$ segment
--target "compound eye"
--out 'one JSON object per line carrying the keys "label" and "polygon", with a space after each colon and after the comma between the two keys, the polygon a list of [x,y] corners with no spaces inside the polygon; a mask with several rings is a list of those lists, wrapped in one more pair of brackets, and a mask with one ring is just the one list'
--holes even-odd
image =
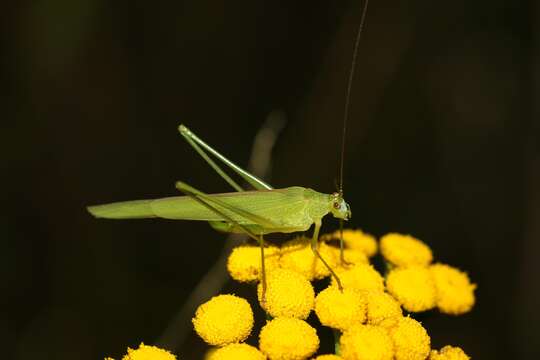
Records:
{"label": "compound eye", "polygon": [[334,202],[333,205],[333,206],[335,209],[339,209],[340,207],[339,203],[338,202]]}

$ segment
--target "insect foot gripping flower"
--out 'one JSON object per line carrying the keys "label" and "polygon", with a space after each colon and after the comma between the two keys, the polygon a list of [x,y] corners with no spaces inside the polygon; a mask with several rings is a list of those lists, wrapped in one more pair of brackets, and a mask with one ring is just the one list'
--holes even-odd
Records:
{"label": "insect foot gripping flower", "polygon": [[345,289],[341,291],[336,287],[328,287],[317,295],[315,302],[315,311],[321,323],[322,324],[343,331],[356,324],[363,323],[365,320],[366,306],[365,301],[358,291],[354,289]]}
{"label": "insect foot gripping flower", "polygon": [[476,285],[471,283],[466,273],[460,271],[450,266],[443,264],[436,264],[429,267],[433,276],[437,293],[437,306],[441,312],[448,314],[457,315],[470,311],[475,302],[474,292]]}
{"label": "insect foot gripping flower", "polygon": [[449,346],[444,346],[440,351],[432,350],[429,357],[429,360],[469,360],[470,358],[461,348],[457,347]]}
{"label": "insect foot gripping flower", "polygon": [[235,342],[239,342],[245,340],[250,333],[253,326],[253,313],[249,304],[245,299],[232,295],[218,295],[207,302],[199,306],[192,321],[196,332],[204,341],[211,345],[216,345],[220,346]]}
{"label": "insect foot gripping flower", "polygon": [[259,337],[259,343],[261,351],[267,355],[270,360],[303,360],[308,358],[316,352],[319,346],[319,338],[317,337],[316,330],[303,320],[292,318],[275,318],[267,323],[261,330]]}
{"label": "insect foot gripping flower", "polygon": [[409,235],[405,235],[396,233],[390,233],[381,237],[380,244],[381,252],[384,258],[392,264],[396,266],[402,266],[421,265],[426,266],[430,264],[433,258],[431,250],[425,243]]}
{"label": "insect foot gripping flower", "polygon": [[[351,229],[343,229],[343,240],[345,245],[348,249],[360,251],[368,257],[374,256],[377,252],[377,243],[374,236],[363,232],[359,229],[355,230]],[[342,231],[338,230],[333,233],[325,235],[321,238],[326,241],[327,240],[339,240],[341,236],[341,232]]]}
{"label": "insect foot gripping flower", "polygon": [[370,325],[356,325],[343,333],[340,339],[341,356],[346,360],[392,360],[394,355],[392,340],[386,330],[381,327]]}
{"label": "insect foot gripping flower", "polygon": [[367,306],[367,320],[368,324],[376,325],[387,318],[398,317],[402,315],[402,311],[399,303],[390,295],[382,291],[365,291],[361,293]]}
{"label": "insect foot gripping flower", "polygon": [[286,269],[276,269],[268,274],[267,279],[267,285],[264,302],[262,301],[263,289],[262,284],[258,284],[258,298],[261,305],[265,311],[273,317],[290,317],[306,319],[314,306],[315,296],[313,288],[310,282],[303,276],[293,271]]}
{"label": "insect foot gripping flower", "polygon": [[341,253],[339,248],[330,246],[332,253],[332,257],[328,259],[331,267],[337,271],[345,270],[357,264],[369,264],[369,259],[365,253],[361,251],[353,249],[344,249],[343,256],[345,261],[344,264],[341,260]]}
{"label": "insect foot gripping flower", "polygon": [[386,283],[388,291],[392,294],[407,311],[414,312],[419,312],[429,310],[435,307],[436,299],[436,293],[435,284],[431,273],[428,267],[418,266],[413,266],[409,267],[400,267],[392,269],[387,276]]}
{"label": "insect foot gripping flower", "polygon": [[395,356],[395,360],[425,360],[430,351],[430,338],[427,332],[419,322],[409,317],[397,317],[383,321],[382,326],[386,327],[394,345]]}
{"label": "insect foot gripping flower", "polygon": [[210,354],[207,358],[207,360],[265,360],[266,356],[260,352],[257,348],[244,343],[234,343],[218,348]]}
{"label": "insect foot gripping flower", "polygon": [[[260,270],[261,268],[261,251],[259,246],[247,245],[242,245],[234,248],[231,253],[228,259],[227,266],[228,271],[232,278],[237,281],[242,282],[258,281],[261,276]],[[278,247],[274,246],[264,247],[265,265],[267,271],[271,271],[279,266],[279,262],[280,252]]]}
{"label": "insect foot gripping flower", "polygon": [[[357,264],[345,270],[338,271],[338,275],[344,288],[350,288],[358,290],[377,290],[384,291],[384,281],[381,275],[369,264]],[[337,286],[335,279],[332,277],[332,286]]]}
{"label": "insect foot gripping flower", "polygon": [[[176,356],[167,351],[154,346],[145,345],[141,343],[138,349],[134,349],[128,348],[127,351],[128,353],[124,356],[123,356],[122,360],[176,360]],[[114,360],[111,358],[105,358],[105,360]]]}
{"label": "insect foot gripping flower", "polygon": [[[300,237],[282,244],[281,251],[280,266],[297,272],[305,276],[310,281],[317,279],[321,279],[330,276],[330,273],[328,269],[311,250],[310,239],[304,237]],[[323,258],[328,261],[332,259],[333,255],[331,247],[322,241],[319,245],[319,252]]]}

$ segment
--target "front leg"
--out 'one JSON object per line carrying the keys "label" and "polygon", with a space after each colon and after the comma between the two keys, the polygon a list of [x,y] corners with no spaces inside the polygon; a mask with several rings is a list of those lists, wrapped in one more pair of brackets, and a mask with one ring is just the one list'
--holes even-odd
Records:
{"label": "front leg", "polygon": [[336,281],[337,284],[340,291],[343,291],[343,288],[341,282],[339,278],[333,270],[324,259],[323,259],[318,250],[318,238],[321,225],[321,222],[322,221],[318,220],[314,222],[315,226],[313,236],[311,242],[311,248],[314,253],[321,261],[327,268]]}

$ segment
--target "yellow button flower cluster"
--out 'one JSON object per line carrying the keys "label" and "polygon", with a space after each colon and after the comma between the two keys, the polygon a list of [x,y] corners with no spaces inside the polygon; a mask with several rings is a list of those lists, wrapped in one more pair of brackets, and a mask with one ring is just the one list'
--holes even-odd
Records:
{"label": "yellow button flower cluster", "polygon": [[[319,360],[374,360],[394,359],[399,360],[452,359],[461,360],[462,349],[447,346],[439,351],[431,350],[429,333],[419,322],[410,317],[404,317],[401,307],[411,312],[425,311],[437,307],[444,312],[457,314],[470,310],[474,302],[474,287],[463,272],[442,264],[432,264],[433,256],[430,247],[412,236],[393,233],[382,237],[380,247],[382,256],[390,266],[385,279],[368,261],[377,253],[377,243],[375,238],[358,230],[343,230],[345,264],[342,264],[340,250],[335,240],[341,235],[339,231],[321,237],[318,250],[338,275],[344,290],[339,289],[334,278],[330,279],[330,285],[316,295],[310,282],[328,278],[330,273],[313,252],[308,238],[299,237],[285,243],[280,247],[265,247],[266,281],[266,292],[263,300],[261,282],[257,287],[259,303],[271,319],[261,329],[259,335],[259,349],[241,342],[248,336],[253,323],[251,309],[246,310],[246,320],[237,316],[233,327],[224,314],[237,312],[242,301],[216,307],[217,311],[212,312],[210,305],[216,298],[201,306],[193,321],[197,332],[208,344],[222,346],[207,356],[209,360],[247,359],[302,360],[313,357],[319,346],[317,330],[306,321],[313,308],[321,325],[332,328],[338,334],[337,353],[315,356]],[[232,278],[240,282],[260,281],[260,249],[256,246],[242,246],[234,249],[227,264]],[[200,326],[204,314],[207,320],[206,326]]]}
{"label": "yellow button flower cluster", "polygon": [[[196,332],[204,341],[214,347],[205,355],[207,360],[468,360],[466,353],[458,347],[446,346],[439,350],[431,349],[431,338],[423,325],[410,316],[403,316],[402,308],[411,313],[438,308],[440,312],[457,315],[470,311],[475,302],[474,292],[476,285],[471,283],[467,274],[448,265],[433,262],[433,253],[425,243],[409,235],[391,233],[382,237],[378,246],[374,237],[359,230],[343,230],[344,262],[337,241],[341,235],[340,231],[321,236],[318,250],[340,279],[343,289],[339,288],[327,267],[315,256],[311,248],[310,239],[298,237],[279,246],[265,246],[266,290],[263,296],[260,248],[254,245],[243,245],[233,249],[227,263],[227,268],[232,278],[241,283],[256,284],[259,303],[268,319],[258,333],[258,347],[244,342],[255,337],[250,337],[254,324],[254,314],[248,301],[235,295],[218,295],[199,306],[192,321]],[[122,360],[177,360],[174,355],[165,350],[143,344],[137,349],[129,349]],[[335,354],[316,354],[320,343],[311,313],[313,309],[320,325],[331,328],[335,336]],[[370,262],[370,258],[376,255],[378,248],[387,266],[384,277]],[[327,283],[317,295],[311,282],[316,282],[320,285]]]}
{"label": "yellow button flower cluster", "polygon": [[[300,236],[280,246],[265,246],[266,290],[263,296],[260,250],[259,246],[243,245],[235,248],[228,259],[227,268],[232,278],[240,283],[256,283],[259,302],[269,319],[260,329],[258,347],[245,343],[254,325],[254,316],[250,305],[245,299],[232,295],[217,295],[199,307],[192,321],[196,332],[203,340],[214,347],[205,355],[207,360],[420,360],[469,360],[467,354],[460,347],[446,346],[439,350],[431,349],[431,340],[427,330],[413,317],[403,315],[402,308],[413,313],[437,308],[443,313],[458,315],[470,311],[475,302],[474,292],[476,285],[471,283],[467,274],[448,265],[433,262],[432,250],[423,242],[409,235],[391,233],[381,237],[379,247],[374,237],[359,230],[345,229],[343,233],[344,247],[344,264],[337,241],[341,235],[340,231],[322,236],[317,249],[339,277],[343,290],[338,287],[335,278],[328,279],[331,271],[313,254],[309,239]],[[313,309],[320,324],[332,328],[336,339],[336,354],[316,354],[320,341],[310,315]],[[175,356],[165,350],[143,344],[137,349],[129,349],[123,360],[176,360]],[[370,262],[370,258],[376,255],[378,248],[388,267],[384,278]],[[316,295],[311,281],[325,281],[328,286]]]}
{"label": "yellow button flower cluster", "polygon": [[390,266],[390,270],[386,278],[386,288],[400,303],[406,311],[417,312],[430,310],[436,307],[442,312],[447,314],[458,315],[465,313],[471,310],[475,302],[474,292],[476,285],[471,283],[467,275],[457,269],[445,264],[431,264],[433,257],[432,253],[428,246],[420,240],[408,235],[392,233],[381,237],[381,253]]}

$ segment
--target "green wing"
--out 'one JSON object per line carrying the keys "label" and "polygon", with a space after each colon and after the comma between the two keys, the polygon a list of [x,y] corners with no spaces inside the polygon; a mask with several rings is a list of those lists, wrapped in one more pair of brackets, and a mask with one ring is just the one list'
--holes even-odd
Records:
{"label": "green wing", "polygon": [[153,212],[150,204],[156,200],[134,200],[132,201],[118,202],[100,205],[88,206],[87,209],[94,217],[112,219],[132,219],[153,218],[157,217]]}
{"label": "green wing", "polygon": [[[310,196],[306,196],[306,190],[310,192],[314,191],[301,187],[291,187],[282,189],[237,192],[206,195],[227,204],[228,208],[215,205],[219,210],[240,224],[255,225],[252,220],[247,219],[231,209],[233,208],[248,212],[269,220],[278,229],[282,232],[307,230],[313,221],[309,215],[309,207],[314,199]],[[162,218],[180,220],[225,221],[225,219],[201,204],[189,196],[177,196],[151,200],[139,200],[92,206],[88,207],[89,212],[96,217],[115,219],[146,218]]]}

